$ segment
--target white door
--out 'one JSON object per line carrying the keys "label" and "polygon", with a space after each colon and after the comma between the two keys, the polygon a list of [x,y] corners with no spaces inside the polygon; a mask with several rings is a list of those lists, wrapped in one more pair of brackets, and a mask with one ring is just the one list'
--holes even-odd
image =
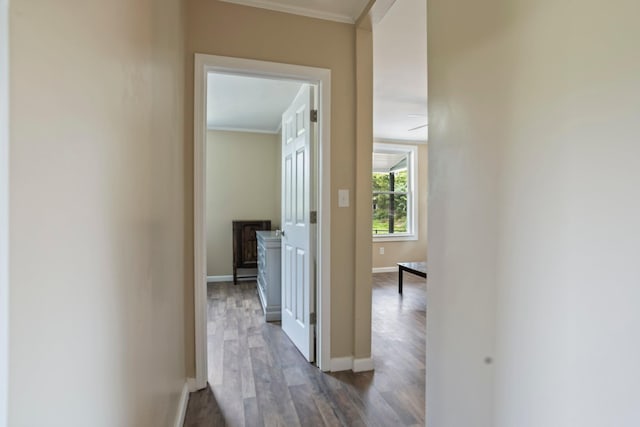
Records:
{"label": "white door", "polygon": [[310,215],[314,200],[311,168],[313,164],[312,154],[313,129],[310,117],[313,106],[313,89],[311,85],[305,84],[283,116],[282,123],[282,215],[281,219],[282,235],[282,327],[284,331],[308,361],[314,362],[314,326],[312,322],[312,316],[315,309],[314,262],[314,251]]}

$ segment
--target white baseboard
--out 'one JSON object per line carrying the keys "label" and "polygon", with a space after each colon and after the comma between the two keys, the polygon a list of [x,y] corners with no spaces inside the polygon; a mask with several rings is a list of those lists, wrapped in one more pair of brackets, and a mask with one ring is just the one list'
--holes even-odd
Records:
{"label": "white baseboard", "polygon": [[354,359],[353,362],[353,369],[352,367],[353,372],[361,372],[370,371],[374,370],[374,366],[373,359],[371,358],[361,358],[357,359]]}
{"label": "white baseboard", "polygon": [[221,275],[217,276],[207,276],[207,283],[220,282],[229,282],[233,280],[233,276],[231,275]]}
{"label": "white baseboard", "polygon": [[188,381],[186,381],[183,386],[179,402],[174,424],[175,427],[183,427],[187,409],[189,398],[189,388]]}
{"label": "white baseboard", "polygon": [[397,266],[393,266],[391,267],[384,267],[372,268],[372,273],[383,273],[396,272],[398,271],[398,267]]}
{"label": "white baseboard", "polygon": [[342,371],[351,370],[353,366],[353,357],[350,356],[348,357],[331,358],[331,372],[337,372]]}
{"label": "white baseboard", "polygon": [[[231,275],[221,275],[217,276],[207,276],[207,283],[222,282],[232,282],[233,280],[233,276]],[[253,281],[257,280],[256,278],[252,277],[238,277],[237,281]]]}
{"label": "white baseboard", "polygon": [[361,372],[370,371],[374,369],[374,364],[372,358],[363,358],[355,359],[351,356],[347,357],[331,358],[331,372],[335,372],[352,370],[354,372]]}

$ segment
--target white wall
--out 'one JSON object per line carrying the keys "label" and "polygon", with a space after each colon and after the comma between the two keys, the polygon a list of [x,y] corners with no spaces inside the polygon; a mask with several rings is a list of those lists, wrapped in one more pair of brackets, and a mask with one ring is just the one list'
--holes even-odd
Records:
{"label": "white wall", "polygon": [[8,21],[9,7],[8,0],[0,0],[0,427],[6,427],[8,404],[8,379],[9,309],[9,281],[8,238],[9,226],[8,219],[9,187],[9,146],[8,87],[9,83],[8,76],[9,34]]}
{"label": "white wall", "polygon": [[207,183],[206,213],[207,229],[207,276],[231,275],[233,271],[232,242],[232,220],[271,220],[272,229],[279,229],[280,221],[280,148],[281,142],[278,135],[246,132],[214,131],[207,131],[207,163],[206,167]]}
{"label": "white wall", "polygon": [[[640,262],[640,198],[638,194],[640,146],[640,58],[637,53],[639,2],[629,0],[570,2],[549,0],[526,2],[429,0],[430,185],[429,238],[430,272],[427,316],[427,421],[430,426],[544,427],[567,426],[640,426],[640,342],[636,339],[640,324]],[[493,358],[493,365],[483,362],[485,356]]]}
{"label": "white wall", "polygon": [[184,42],[182,3],[176,0],[119,0],[104,2],[14,0],[11,4],[11,215],[10,426],[172,426],[185,377],[184,260]]}

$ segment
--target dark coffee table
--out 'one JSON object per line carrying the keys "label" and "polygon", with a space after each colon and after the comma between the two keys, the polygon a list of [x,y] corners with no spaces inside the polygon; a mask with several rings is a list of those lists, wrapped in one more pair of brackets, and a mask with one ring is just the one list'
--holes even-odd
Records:
{"label": "dark coffee table", "polygon": [[399,273],[398,279],[399,293],[402,294],[403,282],[403,272],[406,271],[424,278],[428,277],[427,276],[427,262],[402,262],[398,263]]}

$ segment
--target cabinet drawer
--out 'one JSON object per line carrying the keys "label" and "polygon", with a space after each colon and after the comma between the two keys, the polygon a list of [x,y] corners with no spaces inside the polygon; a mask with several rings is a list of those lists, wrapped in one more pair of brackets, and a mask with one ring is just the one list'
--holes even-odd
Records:
{"label": "cabinet drawer", "polygon": [[281,248],[280,239],[275,239],[271,233],[267,232],[257,232],[257,257],[258,271],[257,286],[260,299],[265,315],[265,320],[270,321],[278,321],[281,319],[280,264],[280,254]]}

